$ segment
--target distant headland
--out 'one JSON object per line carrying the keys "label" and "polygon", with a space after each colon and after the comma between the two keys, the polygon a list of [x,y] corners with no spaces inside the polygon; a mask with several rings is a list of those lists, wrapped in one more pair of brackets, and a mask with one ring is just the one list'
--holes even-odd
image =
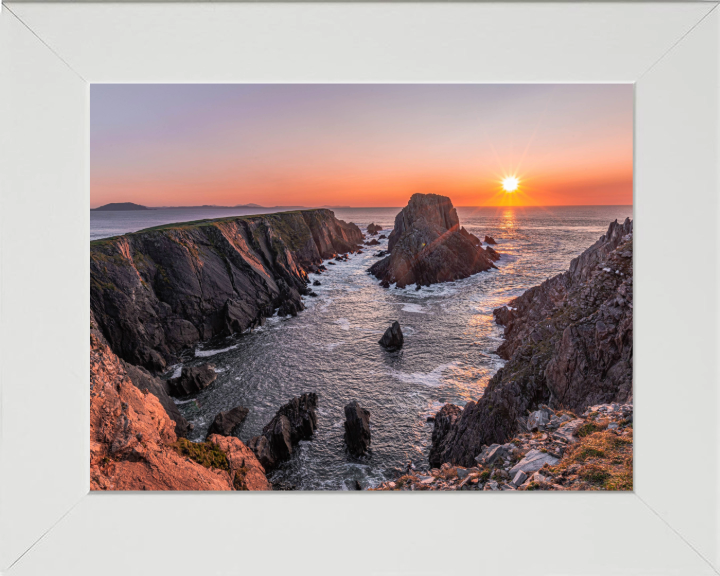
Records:
{"label": "distant headland", "polygon": [[122,203],[110,203],[91,210],[92,211],[127,211],[148,210],[152,209],[142,205],[140,205],[130,202],[124,202]]}

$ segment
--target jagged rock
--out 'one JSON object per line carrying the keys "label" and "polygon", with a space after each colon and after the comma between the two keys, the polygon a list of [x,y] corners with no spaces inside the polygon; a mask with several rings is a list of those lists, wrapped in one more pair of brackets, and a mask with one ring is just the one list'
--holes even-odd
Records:
{"label": "jagged rock", "polygon": [[123,361],[123,365],[129,378],[138,389],[144,392],[149,392],[156,396],[168,415],[175,422],[175,432],[178,437],[186,437],[191,428],[189,423],[181,414],[176,404],[169,394],[167,381],[152,375],[145,369]]}
{"label": "jagged rock", "polygon": [[381,281],[381,285],[395,283],[399,289],[411,284],[428,285],[436,283],[457,280],[495,267],[485,250],[476,245],[467,232],[461,232],[457,213],[449,198],[433,194],[414,194],[405,208],[396,216],[394,228],[389,237],[388,247],[390,255],[372,265],[370,272]]}
{"label": "jagged rock", "polygon": [[486,244],[495,245],[497,244],[493,237],[486,235],[485,234],[484,241]]}
{"label": "jagged rock", "polygon": [[494,444],[485,448],[479,455],[475,457],[475,461],[480,464],[487,466],[491,465],[500,458],[505,458],[508,454],[506,447],[498,444]]}
{"label": "jagged rock", "polygon": [[537,410],[539,411],[532,412],[528,417],[526,426],[529,431],[534,431],[543,429],[550,422],[547,412],[541,410]]}
{"label": "jagged rock", "polygon": [[208,437],[214,434],[225,436],[229,436],[233,435],[239,426],[243,424],[250,410],[242,406],[239,406],[227,411],[222,411],[217,414],[207,433]]}
{"label": "jagged rock", "polygon": [[364,243],[367,246],[373,246],[378,245],[381,243],[376,239],[372,239]]}
{"label": "jagged rock", "polygon": [[345,429],[345,439],[348,450],[351,455],[357,457],[361,456],[369,450],[371,442],[370,421],[370,412],[360,406],[358,402],[354,400],[344,407],[345,419],[344,427]]}
{"label": "jagged rock", "polygon": [[[509,362],[490,379],[481,399],[476,402],[468,402],[454,424],[444,437],[433,439],[433,449],[440,454],[440,461],[466,466],[472,465],[484,445],[506,442],[525,422],[525,414],[543,404],[562,406],[581,413],[588,406],[613,402],[624,403],[632,401],[633,320],[633,278],[632,259],[621,255],[632,251],[632,221],[628,219],[622,224],[611,223],[606,234],[571,262],[568,271],[530,289],[509,303],[512,309],[499,309],[494,312],[496,319],[505,326],[505,339],[497,353]],[[609,274],[603,271],[605,267],[621,272]]]}
{"label": "jagged rock", "polygon": [[371,223],[367,228],[367,230],[368,234],[372,235],[376,235],[378,232],[382,230],[382,227],[373,223]]}
{"label": "jagged rock", "polygon": [[385,239],[388,237],[384,234],[383,234],[378,237],[379,240]]}
{"label": "jagged rock", "polygon": [[506,306],[493,310],[493,315],[496,323],[501,326],[506,326],[517,317],[514,310]]}
{"label": "jagged rock", "polygon": [[284,311],[292,314],[302,310],[301,293],[307,278],[306,270],[337,254],[355,250],[362,241],[362,233],[358,227],[336,219],[330,210],[317,209],[204,221],[200,224],[167,225],[117,237],[93,241],[90,245],[91,308],[99,328],[115,353],[129,363],[143,366],[155,373],[178,361],[180,353],[200,341],[244,331],[285,305]]}
{"label": "jagged rock", "polygon": [[293,454],[293,450],[299,441],[311,438],[317,427],[317,393],[306,393],[301,396],[294,398],[280,408],[270,422],[263,428],[262,435],[252,438],[248,444],[249,448],[253,451],[266,471],[270,471]]}
{"label": "jagged rock", "polygon": [[216,380],[217,376],[214,366],[210,364],[194,367],[183,367],[180,377],[168,380],[168,386],[169,394],[173,396],[180,397],[196,393],[206,388]]}
{"label": "jagged rock", "polygon": [[512,483],[515,487],[517,487],[521,485],[526,481],[528,477],[526,473],[521,470],[520,470],[518,471],[517,471],[513,478]]}
{"label": "jagged rock", "polygon": [[493,261],[498,261],[500,258],[500,254],[491,247],[487,246],[485,249],[485,251],[490,259]]}
{"label": "jagged rock", "polygon": [[529,474],[541,469],[546,464],[553,466],[559,462],[559,459],[550,455],[550,454],[533,449],[528,452],[523,459],[510,469],[510,476],[514,478],[519,471]]}
{"label": "jagged rock", "polygon": [[563,425],[555,431],[554,436],[560,438],[568,443],[574,443],[578,441],[577,434],[584,421],[581,419],[575,419]]}
{"label": "jagged rock", "polygon": [[429,464],[434,467],[438,467],[443,464],[441,445],[440,439],[445,438],[461,413],[463,409],[458,406],[447,402],[436,414],[433,419],[434,423],[431,446],[429,456]]}
{"label": "jagged rock", "polygon": [[398,322],[394,321],[392,325],[386,330],[383,336],[379,341],[379,344],[386,348],[388,351],[392,351],[400,349],[403,346],[404,340],[403,334],[400,326]]}
{"label": "jagged rock", "polygon": [[208,442],[217,446],[227,456],[232,483],[235,490],[266,491],[273,489],[266,477],[264,469],[252,451],[237,438],[216,434],[208,436]]}

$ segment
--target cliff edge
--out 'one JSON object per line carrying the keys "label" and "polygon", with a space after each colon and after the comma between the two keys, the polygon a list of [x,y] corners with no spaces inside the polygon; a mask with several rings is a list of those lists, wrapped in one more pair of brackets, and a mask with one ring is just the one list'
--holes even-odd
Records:
{"label": "cliff edge", "polygon": [[530,289],[504,307],[494,311],[495,320],[505,327],[505,340],[497,352],[509,362],[489,381],[483,396],[476,402],[469,402],[461,411],[445,407],[438,414],[441,423],[433,437],[429,464],[436,466],[446,463],[470,467],[485,445],[505,442],[527,426],[526,414],[542,404],[579,413],[591,405],[632,402],[633,316],[633,222],[627,218],[623,224],[611,223],[606,234],[571,262],[568,271]]}

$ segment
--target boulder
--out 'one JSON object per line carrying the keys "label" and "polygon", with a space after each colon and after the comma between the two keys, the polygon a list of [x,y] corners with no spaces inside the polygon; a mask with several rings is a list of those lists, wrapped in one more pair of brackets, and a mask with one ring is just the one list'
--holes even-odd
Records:
{"label": "boulder", "polygon": [[553,466],[559,462],[559,459],[539,450],[533,449],[527,453],[523,459],[510,469],[510,476],[514,478],[521,471],[528,474],[538,471],[546,464]]}
{"label": "boulder", "polygon": [[495,245],[497,244],[493,237],[486,235],[485,234],[484,241],[486,244]]}
{"label": "boulder", "polygon": [[514,476],[512,482],[512,483],[515,487],[519,487],[521,485],[526,481],[528,477],[526,473],[521,470],[519,470]]}
{"label": "boulder", "polygon": [[213,365],[209,364],[193,367],[183,367],[180,377],[168,380],[169,393],[173,396],[180,397],[194,394],[203,390],[215,381],[217,376]]}
{"label": "boulder", "polygon": [[410,284],[427,285],[461,279],[495,267],[488,255],[476,242],[477,238],[461,229],[456,211],[448,197],[432,194],[414,194],[407,205],[396,217],[393,231],[389,234],[388,247],[390,254],[370,267],[370,272],[381,281],[381,285],[396,283],[397,287],[402,288]]}
{"label": "boulder", "polygon": [[294,398],[280,408],[274,417],[263,429],[262,434],[251,439],[248,445],[253,451],[266,471],[270,471],[292,455],[294,448],[300,440],[310,439],[317,427],[317,393],[306,393],[301,396]]}
{"label": "boulder", "polygon": [[368,224],[367,230],[368,234],[372,235],[376,235],[378,232],[382,230],[382,227],[373,223],[372,222],[369,226]]}
{"label": "boulder", "polygon": [[500,458],[507,457],[508,453],[504,445],[494,444],[485,448],[475,459],[476,462],[482,465],[487,466],[491,465]]}
{"label": "boulder", "polygon": [[378,245],[381,243],[376,239],[372,239],[366,242],[365,243],[366,246],[373,246]]}
{"label": "boulder", "polygon": [[385,239],[388,237],[384,234],[383,234],[379,236],[378,237],[379,240]]}
{"label": "boulder", "polygon": [[562,425],[554,432],[554,436],[558,437],[568,443],[574,443],[578,441],[577,434],[584,421],[581,419],[575,419]]}
{"label": "boulder", "polygon": [[528,431],[532,431],[543,430],[545,426],[550,422],[547,412],[542,410],[538,410],[529,414],[527,421],[527,427]]}
{"label": "boulder", "polygon": [[250,410],[242,406],[239,406],[227,411],[222,411],[217,414],[207,433],[208,437],[214,434],[225,436],[232,436],[245,420]]}
{"label": "boulder", "polygon": [[313,281],[313,286],[320,286],[321,284],[322,283],[318,280],[314,280],[316,281]]}
{"label": "boulder", "polygon": [[370,421],[370,412],[366,409],[361,407],[357,401],[354,400],[344,407],[345,419],[344,427],[345,429],[345,439],[348,450],[352,456],[357,457],[366,454],[370,447],[371,442]]}
{"label": "boulder", "polygon": [[379,344],[386,348],[388,351],[392,351],[400,349],[403,346],[404,340],[403,334],[400,326],[398,322],[394,321],[392,325],[386,330],[383,336],[379,341]]}

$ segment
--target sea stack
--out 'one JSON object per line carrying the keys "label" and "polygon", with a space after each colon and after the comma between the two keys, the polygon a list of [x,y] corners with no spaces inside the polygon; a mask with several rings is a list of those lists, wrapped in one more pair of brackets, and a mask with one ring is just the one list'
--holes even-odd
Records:
{"label": "sea stack", "polygon": [[398,322],[394,321],[392,325],[386,330],[382,338],[380,339],[379,344],[391,352],[399,349],[403,346],[404,340],[403,334],[400,326]]}
{"label": "sea stack", "polygon": [[370,419],[370,412],[361,406],[357,401],[353,400],[344,407],[344,411],[346,420],[344,424],[345,430],[345,439],[348,451],[353,457],[359,457],[365,454],[369,449],[371,442],[371,437],[369,421]]}
{"label": "sea stack", "polygon": [[405,208],[396,216],[394,228],[389,237],[388,247],[390,255],[377,262],[369,270],[386,288],[394,282],[399,289],[411,284],[427,286],[433,284],[461,279],[496,267],[492,262],[500,257],[490,254],[480,246],[480,240],[460,226],[458,215],[449,198],[434,194],[414,194]]}

